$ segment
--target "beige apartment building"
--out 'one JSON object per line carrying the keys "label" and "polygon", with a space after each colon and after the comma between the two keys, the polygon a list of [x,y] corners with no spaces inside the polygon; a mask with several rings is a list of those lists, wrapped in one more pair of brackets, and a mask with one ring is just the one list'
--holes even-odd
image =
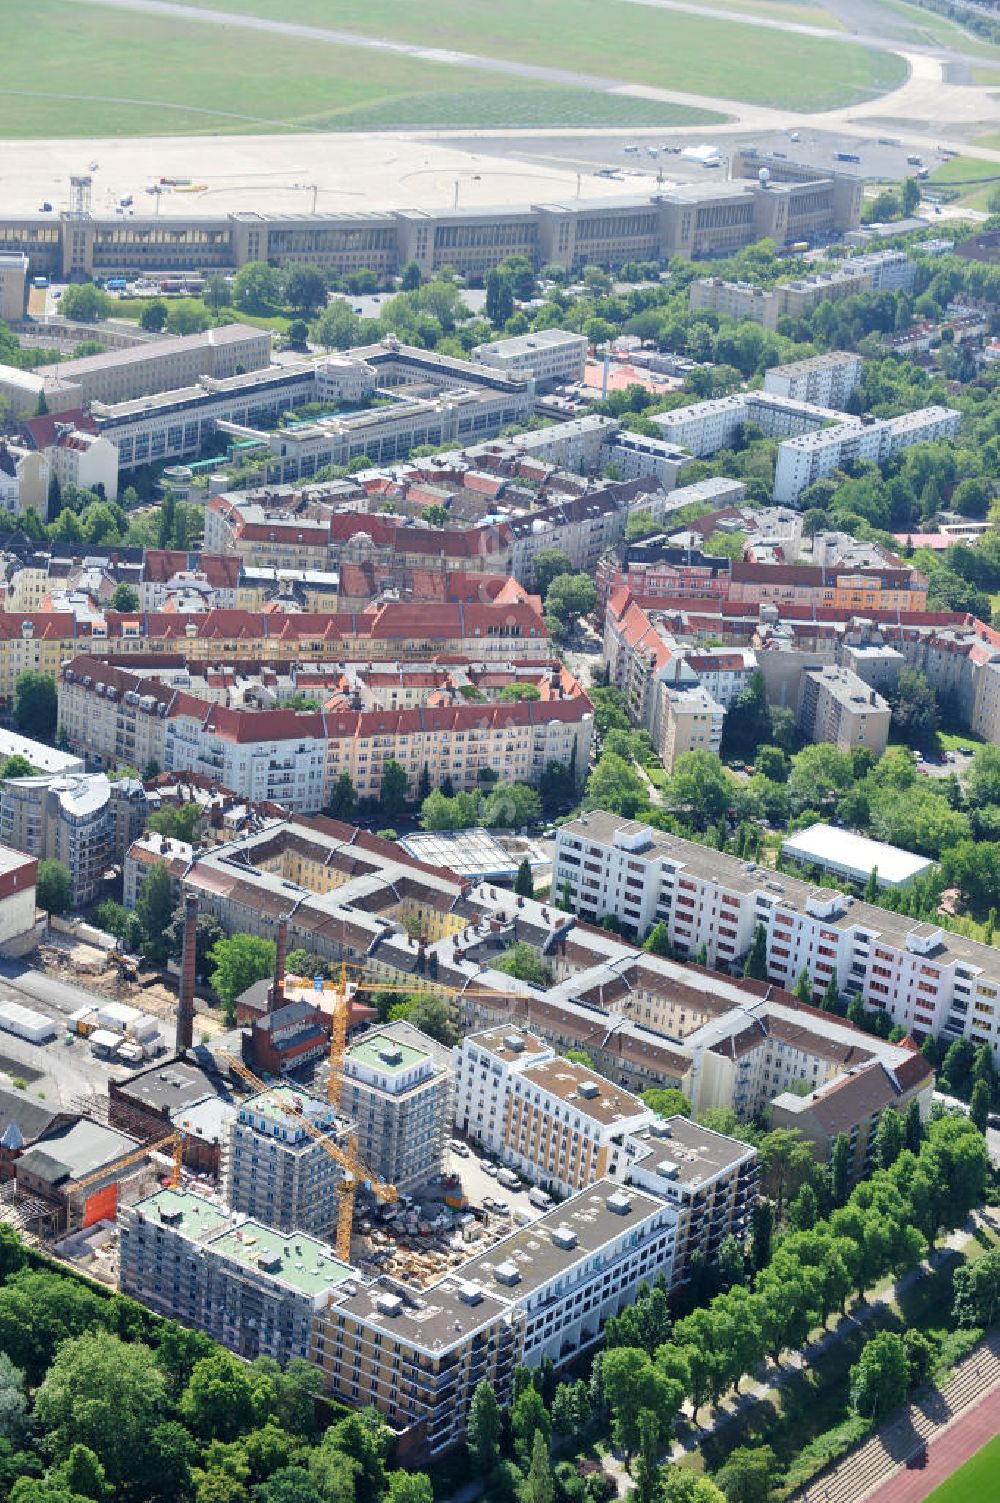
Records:
{"label": "beige apartment building", "polygon": [[24,316],[27,303],[29,264],[28,256],[22,252],[0,252],[0,320],[9,325],[20,324]]}
{"label": "beige apartment building", "polygon": [[849,751],[858,746],[868,747],[878,758],[887,746],[892,712],[887,701],[849,668],[828,665],[804,668],[802,675],[797,719],[800,729],[812,742],[832,744],[842,751]]}
{"label": "beige apartment building", "polygon": [[7,779],[0,789],[0,841],[39,859],[51,859],[63,862],[72,876],[72,905],[77,906],[95,900],[113,854],[113,822],[111,806],[111,785],[104,775],[73,772]]}
{"label": "beige apartment building", "polygon": [[588,1068],[557,1055],[534,1036],[496,1029],[468,1036],[457,1051],[456,1124],[461,1131],[481,1141],[506,1162],[544,1189],[566,1197],[612,1172],[623,1136],[651,1122],[652,1114],[637,1097]]}

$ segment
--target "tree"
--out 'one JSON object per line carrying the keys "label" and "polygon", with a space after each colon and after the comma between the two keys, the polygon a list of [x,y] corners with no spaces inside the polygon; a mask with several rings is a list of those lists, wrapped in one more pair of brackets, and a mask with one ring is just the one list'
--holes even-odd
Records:
{"label": "tree", "polygon": [[225,276],[220,273],[212,273],[206,279],[205,287],[202,296],[205,304],[213,314],[218,314],[228,303],[230,299],[230,286]]}
{"label": "tree", "polygon": [[70,1493],[101,1503],[110,1496],[111,1490],[108,1485],[105,1470],[95,1453],[87,1445],[75,1444],[71,1448],[67,1457],[55,1470],[54,1476]]}
{"label": "tree", "polygon": [[25,669],[16,677],[14,689],[14,715],[18,731],[33,739],[51,742],[56,730],[57,718],[57,692],[54,678],[50,674],[35,670]]}
{"label": "tree", "polygon": [[918,1152],[924,1136],[924,1129],[918,1101],[914,1099],[909,1103],[904,1120],[904,1145],[907,1150],[914,1153]]}
{"label": "tree", "polygon": [[759,1201],[753,1211],[751,1229],[751,1262],[754,1269],[760,1271],[770,1264],[774,1217],[773,1209],[768,1201]]}
{"label": "tree", "polygon": [[140,1343],[128,1343],[100,1329],[62,1343],[36,1396],[35,1413],[46,1434],[46,1444],[59,1461],[67,1458],[75,1445],[86,1446],[97,1457],[113,1487],[128,1488],[148,1462],[153,1428],[165,1412],[167,1401],[166,1381],[151,1349]]}
{"label": "tree", "polygon": [[235,1020],[235,1006],[237,998],[256,981],[266,978],[273,972],[275,956],[275,942],[252,935],[238,933],[218,941],[212,948],[209,959],[214,968],[210,977],[210,984],[222,1000],[227,1024]]}
{"label": "tree", "polygon": [[523,941],[516,941],[495,961],[495,968],[507,974],[540,987],[546,987],[552,985],[552,972],[539,949]]}
{"label": "tree", "polygon": [[661,1469],[660,1480],[660,1503],[727,1503],[724,1495],[712,1480],[677,1464],[673,1464]]}
{"label": "tree", "polygon": [[36,893],[38,905],[50,914],[60,915],[71,907],[73,900],[73,885],[71,873],[63,862],[53,859],[43,859],[38,862]]}
{"label": "tree", "polygon": [[756,775],[766,778],[774,782],[783,783],[787,781],[789,771],[788,760],[784,752],[780,747],[771,745],[761,745],[757,749],[754,767]]}
{"label": "tree", "polygon": [[668,808],[682,816],[693,828],[704,830],[719,823],[727,814],[736,790],[736,783],[713,754],[702,750],[692,750],[678,757],[665,791],[665,801]]}
{"label": "tree", "polygon": [[553,580],[560,575],[573,573],[573,565],[568,555],[561,549],[541,549],[535,556],[532,565],[532,576],[534,587],[544,598]]}
{"label": "tree", "polygon": [[900,1113],[889,1107],[881,1115],[876,1132],[875,1145],[875,1157],[877,1168],[888,1169],[895,1163],[903,1149],[904,1143],[904,1123]]}
{"label": "tree", "polygon": [[904,216],[911,216],[921,201],[921,189],[917,180],[912,177],[906,177],[900,186],[900,208]]}
{"label": "tree", "polygon": [[[522,783],[497,786],[490,795],[482,809],[482,821],[489,828],[504,828],[517,829],[537,823],[541,817],[541,801],[536,789]],[[456,799],[461,800],[465,795],[459,794]]]}
{"label": "tree", "polygon": [[812,1184],[805,1182],[788,1208],[788,1220],[797,1231],[809,1231],[815,1226],[819,1211],[818,1198]]}
{"label": "tree", "polygon": [[793,1197],[807,1180],[813,1178],[816,1172],[816,1163],[808,1141],[799,1129],[777,1128],[766,1134],[760,1143],[759,1149],[764,1191],[776,1201],[779,1218],[786,1199]]}
{"label": "tree", "polygon": [[114,308],[114,299],[108,294],[91,283],[81,283],[68,285],[63,292],[60,307],[62,317],[79,322],[96,322],[110,316]]}
{"label": "tree", "polygon": [[731,1451],[725,1464],[717,1474],[715,1479],[725,1498],[727,1503],[769,1503],[772,1481],[776,1466],[775,1454],[769,1446],[754,1447],[738,1447]]}
{"label": "tree", "polygon": [[233,304],[242,311],[258,314],[269,312],[280,303],[281,289],[280,273],[265,262],[252,261],[240,268],[233,279],[231,296]]}
{"label": "tree", "polygon": [[358,343],[359,320],[350,307],[342,298],[334,297],[311,327],[312,339],[324,349],[346,349]]}
{"label": "tree", "polygon": [[680,1115],[686,1117],[691,1117],[691,1103],[683,1091],[675,1087],[662,1088],[652,1087],[643,1092],[641,1098],[644,1104],[662,1118]]}
{"label": "tree", "polygon": [[398,816],[405,811],[407,803],[407,777],[405,769],[397,760],[391,758],[384,763],[379,798],[379,805],[383,814],[389,816]]}
{"label": "tree", "polygon": [[25,1377],[23,1371],[16,1366],[5,1352],[0,1352],[0,1440],[16,1444],[23,1436],[27,1422],[27,1400],[25,1390]]}
{"label": "tree", "polygon": [[636,1482],[635,1494],[638,1503],[653,1503],[657,1493],[659,1441],[659,1422],[657,1414],[651,1410],[645,1409],[639,1415],[639,1454],[635,1472]]}
{"label": "tree", "polygon": [[154,298],[142,309],[139,319],[140,327],[144,330],[151,332],[158,332],[162,330],[167,322],[168,312],[167,304],[162,299]]}
{"label": "tree", "polygon": [[488,1380],[484,1379],[477,1383],[468,1413],[466,1444],[475,1469],[480,1476],[488,1476],[499,1461],[500,1451],[499,1447],[502,1428],[502,1415],[492,1386]]}
{"label": "tree", "polygon": [[531,863],[526,856],[519,865],[514,884],[514,892],[521,896],[529,898],[534,897],[534,890]]}
{"label": "tree", "polygon": [[121,613],[133,613],[138,611],[140,602],[137,591],[130,585],[125,582],[120,582],[116,587],[109,600],[109,610]]}
{"label": "tree", "polygon": [[673,949],[669,935],[669,930],[665,922],[661,920],[654,925],[646,939],[643,947],[647,952],[669,958],[673,954]]}
{"label": "tree", "polygon": [[831,1199],[834,1206],[844,1206],[848,1196],[850,1171],[850,1139],[842,1133],[837,1136],[833,1146],[830,1165],[830,1189]]}
{"label": "tree", "polygon": [[211,320],[207,310],[195,304],[180,302],[172,305],[168,313],[166,328],[169,333],[179,335],[188,335],[201,332],[209,326]]}
{"label": "tree", "polygon": [[596,764],[587,779],[584,803],[586,809],[600,809],[632,819],[646,802],[646,788],[633,767],[620,756],[611,752],[604,752]]}
{"label": "tree", "polygon": [[937,696],[924,674],[915,668],[904,666],[900,672],[897,688],[891,698],[893,732],[906,744],[927,754],[937,751],[937,732],[939,721]]}
{"label": "tree", "polygon": [[556,618],[560,624],[573,621],[592,612],[597,604],[597,591],[593,579],[587,573],[560,573],[551,580],[545,598],[545,610],[547,623],[550,616]]}
{"label": "tree", "polygon": [[422,273],[420,265],[417,261],[412,260],[404,266],[401,275],[400,287],[403,292],[418,290],[422,283]]}
{"label": "tree", "polygon": [[768,951],[766,927],[762,924],[757,924],[753,940],[744,965],[743,977],[767,981],[767,957]]}
{"label": "tree", "polygon": [[675,1378],[667,1375],[646,1352],[631,1347],[614,1347],[602,1353],[601,1372],[604,1393],[611,1410],[613,1439],[626,1453],[627,1460],[640,1446],[640,1417],[644,1410],[657,1414],[665,1437],[683,1399],[683,1385]]}
{"label": "tree", "polygon": [[241,1363],[227,1351],[217,1349],[196,1363],[180,1400],[179,1414],[201,1440],[231,1441],[263,1419],[268,1397],[271,1392],[267,1377]]}
{"label": "tree", "polygon": [[486,316],[496,328],[501,328],[514,313],[514,300],[511,279],[497,268],[491,268],[487,273],[485,283],[486,290],[485,311]]}
{"label": "tree", "polygon": [[837,971],[834,967],[827,982],[821,1003],[822,1010],[831,1013],[839,1013],[841,1006]]}
{"label": "tree", "polygon": [[168,954],[166,932],[174,910],[174,895],[168,867],[164,861],[157,861],[150,868],[145,878],[136,903],[136,913],[144,934],[143,953],[161,963]]}
{"label": "tree", "polygon": [[800,970],[794,986],[794,994],[800,1002],[810,1006],[812,1002],[813,990],[808,968],[804,967]]}
{"label": "tree", "polygon": [[541,1429],[536,1429],[531,1445],[529,1466],[520,1493],[521,1503],[554,1503],[555,1494],[548,1442]]}
{"label": "tree", "polygon": [[991,1093],[990,1088],[984,1081],[980,1080],[973,1085],[970,1102],[970,1119],[981,1132],[985,1132],[988,1124],[991,1102]]}
{"label": "tree", "polygon": [[35,769],[27,758],[19,754],[13,754],[4,760],[0,769],[0,782],[13,778],[29,777],[35,774]]}
{"label": "tree", "polygon": [[747,686],[735,699],[724,719],[720,755],[727,759],[751,760],[755,757],[759,748],[770,738],[772,728],[762,672],[754,672]]}
{"label": "tree", "polygon": [[357,804],[357,796],[350,773],[345,769],[339,775],[333,787],[326,812],[333,818],[349,821],[355,812]]}
{"label": "tree", "polygon": [[313,315],[316,310],[325,306],[327,299],[327,289],[322,273],[313,266],[302,264],[294,264],[287,267],[284,272],[284,296],[286,303],[298,313],[309,316]]}
{"label": "tree", "polygon": [[536,1388],[530,1382],[514,1400],[510,1412],[510,1420],[515,1452],[520,1464],[524,1465],[532,1455],[536,1434],[541,1434],[547,1450],[551,1434],[551,1422],[544,1401]]}
{"label": "tree", "polygon": [[892,1411],[904,1401],[909,1387],[909,1365],[904,1340],[894,1332],[883,1331],[867,1342],[863,1348],[858,1362],[850,1370],[850,1402],[856,1413],[872,1419]]}
{"label": "tree", "polygon": [[447,1002],[439,997],[423,995],[410,998],[403,1002],[397,1002],[390,1008],[390,1021],[406,1020],[426,1034],[449,1047],[458,1042],[459,1034],[451,1022]]}
{"label": "tree", "polygon": [[307,349],[309,334],[309,329],[307,324],[301,317],[290,321],[286,334],[287,345],[294,350],[303,351]]}
{"label": "tree", "polygon": [[962,1329],[993,1326],[1000,1308],[1000,1253],[994,1248],[976,1262],[960,1264],[953,1273],[954,1302],[953,1315],[956,1326]]}

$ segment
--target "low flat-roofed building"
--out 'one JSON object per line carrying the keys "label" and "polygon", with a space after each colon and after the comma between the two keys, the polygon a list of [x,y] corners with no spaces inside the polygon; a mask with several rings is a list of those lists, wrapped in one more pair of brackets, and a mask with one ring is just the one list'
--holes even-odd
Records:
{"label": "low flat-roofed building", "polygon": [[22,736],[10,729],[0,728],[0,762],[12,756],[24,756],[39,773],[63,774],[83,771],[85,766],[84,759],[75,755],[52,747],[30,738]]}
{"label": "low flat-roofed building", "polygon": [[546,865],[547,857],[535,843],[525,839],[501,839],[487,829],[474,828],[460,831],[420,832],[405,835],[398,841],[403,850],[416,859],[429,865],[439,866],[464,878],[510,882],[515,878],[522,859],[527,858],[532,867]]}
{"label": "low flat-roofed building", "polygon": [[819,822],[785,839],[782,846],[782,855],[808,866],[817,866],[855,883],[864,884],[874,871],[879,888],[908,886],[916,877],[928,873],[935,864],[930,859],[836,826]]}
{"label": "low flat-roofed building", "polygon": [[111,1125],[139,1136],[152,1139],[164,1137],[172,1130],[175,1114],[210,1096],[225,1094],[224,1082],[207,1051],[199,1051],[198,1057],[174,1057],[144,1068],[122,1079],[113,1079],[108,1082],[109,1118]]}
{"label": "low flat-roofed building", "polygon": [[152,1174],[145,1158],[131,1163],[131,1157],[139,1146],[135,1138],[77,1115],[70,1120],[58,1119],[16,1162],[15,1175],[18,1195],[42,1202],[47,1208],[48,1225],[56,1231],[70,1231],[105,1219],[114,1220],[124,1183],[148,1182]]}
{"label": "low flat-roofed building", "polygon": [[493,366],[512,375],[532,377],[540,388],[583,380],[588,343],[584,335],[560,329],[552,328],[494,341],[476,346],[471,350],[471,360]]}

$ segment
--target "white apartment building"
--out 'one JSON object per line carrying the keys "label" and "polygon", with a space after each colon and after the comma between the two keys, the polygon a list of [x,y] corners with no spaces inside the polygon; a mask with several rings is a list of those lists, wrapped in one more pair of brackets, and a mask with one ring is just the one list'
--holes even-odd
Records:
{"label": "white apartment building", "polygon": [[987,1044],[1000,1060],[1000,957],[994,948],[828,889],[815,889],[807,882],[600,811],[592,811],[560,828],[553,868],[553,892],[566,893],[575,912],[591,923],[612,913],[628,934],[641,939],[655,923],[664,922],[675,951],[694,956],[704,945],[709,965],[719,969],[738,968],[750,947],[758,924],[766,930],[769,980],[790,990],[805,968],[818,1001],[835,971],[841,994],[859,996],[869,1010],[884,1009],[892,1021],[918,1036],[967,1037],[974,1045]]}
{"label": "white apartment building", "polygon": [[471,352],[471,359],[479,363],[489,365],[509,375],[533,379],[539,389],[583,380],[589,342],[584,335],[554,328],[477,345]]}
{"label": "white apartment building", "polygon": [[588,1068],[556,1055],[534,1036],[496,1029],[468,1036],[456,1051],[456,1123],[460,1130],[479,1141],[542,1188],[566,1197],[612,1172],[622,1136],[651,1123],[653,1115],[637,1097]]}
{"label": "white apartment building", "polygon": [[814,357],[771,368],[765,374],[763,390],[786,398],[828,408],[843,409],[855,388],[860,377],[863,364],[862,356],[846,351],[832,351]]}
{"label": "white apartment building", "polygon": [[691,451],[695,456],[704,457],[731,445],[743,424],[754,423],[769,438],[809,434],[821,428],[833,415],[828,409],[767,390],[740,392],[653,415],[652,420],[667,441]]}
{"label": "white apartment building", "polygon": [[916,443],[957,437],[962,417],[958,411],[932,405],[891,419],[849,419],[818,431],[803,433],[782,443],[779,448],[775,472],[774,497],[776,502],[793,502],[808,485],[850,464],[863,460],[881,463],[895,453]]}
{"label": "white apartment building", "polygon": [[61,432],[57,424],[56,442],[43,452],[50,466],[50,473],[60,486],[73,485],[92,490],[102,489],[106,500],[115,501],[118,494],[118,451],[107,438],[70,428]]}

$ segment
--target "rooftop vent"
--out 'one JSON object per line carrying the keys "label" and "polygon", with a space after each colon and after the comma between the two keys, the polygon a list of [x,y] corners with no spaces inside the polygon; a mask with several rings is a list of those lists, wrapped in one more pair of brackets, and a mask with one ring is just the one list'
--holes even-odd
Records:
{"label": "rooftop vent", "polygon": [[625,1216],[631,1213],[632,1207],[632,1199],[619,1191],[607,1196],[606,1207],[610,1213],[620,1216]]}
{"label": "rooftop vent", "polygon": [[506,1286],[513,1286],[520,1282],[521,1276],[519,1269],[512,1261],[507,1260],[498,1264],[494,1271],[494,1276],[497,1282]]}
{"label": "rooftop vent", "polygon": [[677,1180],[679,1173],[679,1169],[676,1162],[669,1160],[664,1160],[656,1165],[656,1172],[660,1177],[670,1180]]}
{"label": "rooftop vent", "polygon": [[650,1125],[650,1136],[661,1139],[672,1137],[672,1131],[668,1122],[661,1120],[657,1120]]}
{"label": "rooftop vent", "polygon": [[577,1237],[575,1231],[565,1223],[553,1228],[551,1235],[551,1239],[554,1246],[563,1250],[569,1250],[575,1248],[577,1244]]}
{"label": "rooftop vent", "polygon": [[578,1087],[578,1095],[589,1100],[599,1097],[600,1089],[596,1081],[591,1080],[587,1080],[580,1083]]}
{"label": "rooftop vent", "polygon": [[469,1281],[460,1283],[458,1291],[459,1300],[468,1305],[476,1305],[482,1301],[483,1295],[482,1288],[475,1282]]}
{"label": "rooftop vent", "polygon": [[504,1047],[512,1052],[518,1053],[523,1051],[525,1047],[525,1041],[520,1035],[512,1033],[504,1036]]}
{"label": "rooftop vent", "polygon": [[393,1066],[401,1064],[403,1057],[401,1048],[398,1044],[392,1043],[388,1043],[379,1047],[378,1054],[381,1061],[388,1066]]}
{"label": "rooftop vent", "polygon": [[181,1223],[183,1216],[181,1208],[171,1208],[161,1207],[160,1212],[160,1219],[161,1223],[171,1226],[177,1226]]}
{"label": "rooftop vent", "polygon": [[392,1317],[400,1315],[404,1308],[402,1298],[398,1295],[390,1293],[380,1293],[375,1300],[376,1308],[380,1314]]}
{"label": "rooftop vent", "polygon": [[282,1259],[280,1254],[276,1251],[264,1251],[259,1256],[257,1260],[258,1266],[262,1271],[270,1273],[276,1273],[282,1267]]}

